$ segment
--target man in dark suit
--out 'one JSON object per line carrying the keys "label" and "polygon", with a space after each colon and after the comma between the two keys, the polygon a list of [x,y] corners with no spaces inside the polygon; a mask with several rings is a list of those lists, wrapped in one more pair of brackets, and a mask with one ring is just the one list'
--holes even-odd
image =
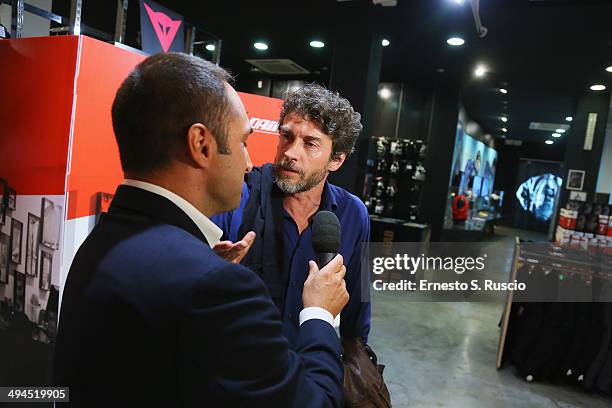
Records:
{"label": "man in dark suit", "polygon": [[[54,366],[54,385],[69,387],[72,406],[180,406],[241,407],[342,406],[342,376],[341,349],[332,323],[349,299],[343,278],[346,271],[341,255],[321,270],[311,261],[308,279],[304,286],[298,345],[295,352],[289,350],[287,340],[282,336],[280,316],[260,278],[251,270],[221,258],[211,250],[223,233],[207,217],[239,206],[243,176],[253,168],[246,150],[246,139],[252,131],[244,108],[234,89],[228,84],[229,76],[223,69],[198,58],[180,54],[157,54],[140,63],[119,88],[112,109],[113,124],[126,180],[119,186],[109,210],[82,245],[73,262],[64,288]],[[248,245],[252,236],[239,245]]]}

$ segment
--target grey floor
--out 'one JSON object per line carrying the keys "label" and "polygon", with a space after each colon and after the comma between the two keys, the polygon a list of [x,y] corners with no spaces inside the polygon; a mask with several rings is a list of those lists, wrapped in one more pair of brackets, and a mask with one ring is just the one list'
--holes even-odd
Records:
{"label": "grey floor", "polygon": [[[495,364],[499,333],[498,323],[501,315],[502,303],[455,303],[409,302],[402,293],[372,292],[373,302],[372,332],[369,342],[378,355],[380,362],[386,365],[384,376],[389,387],[394,407],[560,407],[564,408],[583,407],[595,408],[612,407],[612,400],[598,395],[590,395],[570,387],[541,383],[529,383],[517,377],[511,367],[496,371]],[[497,236],[490,241],[507,248],[509,254],[512,250],[513,235],[519,235],[524,239],[541,240],[544,236],[505,228],[497,228]],[[506,262],[499,272],[507,277],[510,263]]]}

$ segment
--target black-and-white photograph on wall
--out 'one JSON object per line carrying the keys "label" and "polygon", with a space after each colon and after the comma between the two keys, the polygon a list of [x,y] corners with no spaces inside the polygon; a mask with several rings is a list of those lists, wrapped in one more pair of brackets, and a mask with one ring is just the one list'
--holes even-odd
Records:
{"label": "black-and-white photograph on wall", "polygon": [[28,213],[28,220],[27,234],[26,247],[26,263],[25,272],[27,276],[38,276],[38,257],[39,247],[40,225],[40,218],[34,214]]}
{"label": "black-and-white photograph on wall", "polygon": [[17,191],[12,188],[8,187],[6,189],[8,197],[8,209],[12,210],[16,210],[16,192]]}
{"label": "black-and-white photograph on wall", "polygon": [[42,237],[41,242],[44,247],[55,250],[59,249],[60,229],[60,225],[62,217],[62,207],[56,204],[47,198],[42,199],[41,213],[42,221],[41,219]]}
{"label": "black-and-white photograph on wall", "polygon": [[11,262],[17,264],[21,264],[21,254],[22,240],[23,224],[19,221],[13,218],[11,222]]}
{"label": "black-and-white photograph on wall", "polygon": [[4,233],[0,233],[0,283],[8,284],[9,267],[10,241],[10,236]]}
{"label": "black-and-white photograph on wall", "polygon": [[39,286],[41,290],[49,291],[51,287],[52,264],[53,258],[52,254],[44,251],[41,251],[40,271],[40,275]]}
{"label": "black-and-white photograph on wall", "polygon": [[570,169],[568,172],[568,178],[566,188],[569,190],[575,190],[579,191],[583,189],[584,180],[585,176],[585,171],[581,170]]}
{"label": "black-and-white photograph on wall", "polygon": [[25,275],[21,273],[15,271],[14,276],[14,297],[13,302],[15,312],[25,312]]}

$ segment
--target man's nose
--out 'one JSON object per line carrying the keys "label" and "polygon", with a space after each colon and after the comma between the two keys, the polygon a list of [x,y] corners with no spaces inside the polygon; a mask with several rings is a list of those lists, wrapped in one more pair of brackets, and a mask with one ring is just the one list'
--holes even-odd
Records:
{"label": "man's nose", "polygon": [[300,141],[296,140],[294,142],[290,144],[284,152],[284,156],[289,159],[294,161],[298,159],[299,155],[299,142]]}
{"label": "man's nose", "polygon": [[249,153],[247,149],[245,149],[246,161],[246,167],[245,171],[247,174],[251,172],[253,169],[253,164],[250,158],[250,157]]}

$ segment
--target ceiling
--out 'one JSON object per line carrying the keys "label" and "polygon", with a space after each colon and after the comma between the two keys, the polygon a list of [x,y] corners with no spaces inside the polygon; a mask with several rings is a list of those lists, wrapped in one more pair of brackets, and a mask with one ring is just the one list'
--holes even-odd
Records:
{"label": "ceiling", "polygon": [[[392,43],[383,50],[381,82],[403,82],[428,86],[441,68],[463,84],[462,100],[469,115],[497,138],[505,134],[500,129],[504,125],[507,129],[506,137],[543,142],[551,133],[528,129],[530,122],[564,123],[565,117],[571,115],[575,97],[580,92],[588,91],[588,86],[593,83],[612,84],[612,75],[603,69],[612,63],[612,0],[480,0],[481,23],[489,29],[484,39],[477,35],[469,2],[457,7],[454,0],[399,0],[396,7],[373,6],[368,0],[341,1],[327,0],[289,1],[197,2],[185,0],[157,0],[198,26],[222,38],[221,64],[240,79],[259,76],[245,60],[259,58],[289,58],[312,73],[303,78],[327,83],[331,64],[334,33],[338,22],[346,20],[349,10],[364,13],[376,23],[379,31]],[[467,41],[463,47],[449,47],[445,41],[450,35],[459,35]],[[486,64],[488,71],[484,78],[475,81],[472,72],[478,63]],[[254,49],[253,43],[260,40],[269,43],[269,49],[263,52]],[[326,46],[319,50],[307,45],[313,38],[325,42]],[[506,114],[509,120],[505,125],[498,118]],[[501,87],[508,88],[508,95],[498,92]]]}

